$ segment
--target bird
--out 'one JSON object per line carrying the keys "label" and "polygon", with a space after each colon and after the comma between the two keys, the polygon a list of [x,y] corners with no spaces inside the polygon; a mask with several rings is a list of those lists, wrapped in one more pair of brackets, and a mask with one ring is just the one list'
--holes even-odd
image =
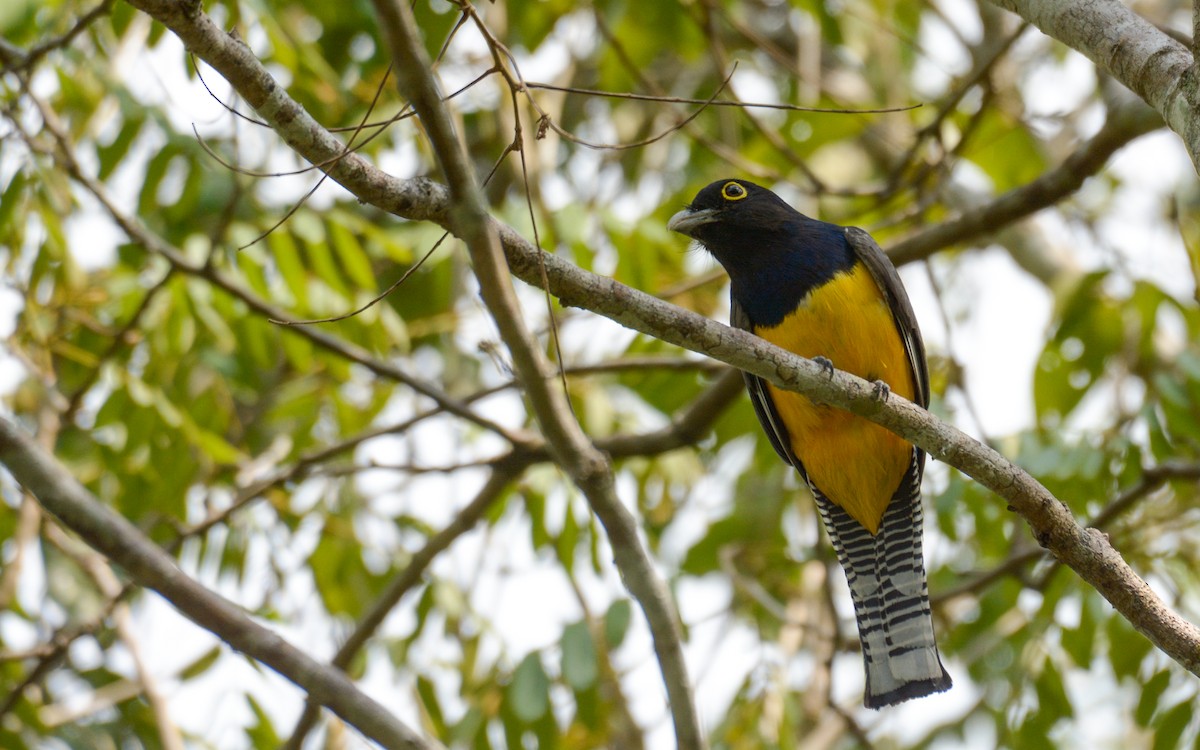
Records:
{"label": "bird", "polygon": [[[671,217],[667,228],[696,240],[725,268],[730,279],[730,324],[823,365],[831,374],[835,367],[873,382],[881,398],[894,393],[927,408],[929,400],[929,381],[924,346],[915,314],[898,274],[878,244],[864,230],[820,221],[800,213],[769,189],[741,179],[723,179],[703,187],[688,206]],[[864,706],[877,709],[950,689],[952,681],[941,661],[934,635],[922,549],[921,485],[925,455],[921,449],[866,419],[782,389],[754,375],[742,373],[757,417],[776,452],[794,467],[809,488],[848,583],[854,607],[866,674]]]}

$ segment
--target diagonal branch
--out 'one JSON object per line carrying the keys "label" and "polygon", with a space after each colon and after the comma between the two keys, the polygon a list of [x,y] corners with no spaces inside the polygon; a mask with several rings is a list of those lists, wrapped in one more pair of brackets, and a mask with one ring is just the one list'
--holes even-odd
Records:
{"label": "diagonal branch", "polygon": [[[829,377],[822,366],[782,350],[751,334],[731,328],[676,307],[607,278],[592,275],[552,255],[544,258],[552,292],[566,305],[581,306],[660,339],[708,355],[766,379],[784,389],[800,392],[816,401],[847,410],[878,423],[927,451],[932,457],[956,467],[996,493],[1029,524],[1036,540],[1098,590],[1131,624],[1185,668],[1200,676],[1200,630],[1169,609],[1143,579],[1137,576],[1099,530],[1080,528],[1067,508],[1030,475],[1003,456],[917,406],[893,394],[885,403],[873,398],[871,383],[840,371]],[[523,241],[511,228],[501,230],[515,274],[533,284],[537,279],[529,255],[516,249]]]}
{"label": "diagonal branch", "polygon": [[668,590],[641,541],[637,521],[617,497],[611,462],[591,442],[573,415],[565,393],[554,385],[554,370],[525,325],[502,248],[469,161],[431,73],[430,63],[419,38],[411,9],[403,0],[374,0],[393,57],[399,87],[419,115],[450,186],[449,228],[467,244],[482,296],[511,355],[516,376],[531,405],[554,461],[568,473],[604,526],[623,580],[645,613],[665,683],[678,747],[699,750],[706,747],[695,708],[683,648],[679,618]]}
{"label": "diagonal branch", "polygon": [[[355,629],[340,647],[329,663],[344,672],[404,596],[421,582],[426,571],[436,557],[461,536],[472,529],[501,496],[511,481],[516,478],[524,467],[515,464],[496,467],[474,499],[457,514],[454,520],[435,535],[413,555],[407,566],[390,584],[356,625]],[[317,721],[320,704],[310,700],[282,750],[299,750],[303,745],[304,739]]]}
{"label": "diagonal branch", "polygon": [[982,206],[965,212],[954,219],[940,223],[892,246],[888,251],[889,258],[897,265],[929,257],[936,251],[964,241],[994,233],[1005,226],[1055,204],[1078,190],[1087,178],[1099,172],[1114,153],[1133,139],[1158,129],[1163,124],[1160,116],[1141,101],[1126,93],[1126,100],[1112,106],[1100,131],[1055,168],[1046,172],[1031,182],[1009,191]]}
{"label": "diagonal branch", "polygon": [[340,670],[321,664],[268,629],[254,622],[241,608],[195,581],[177,568],[174,560],[122,517],[106,507],[73,478],[67,469],[34,442],[28,433],[6,419],[0,417],[0,462],[51,513],[144,586],[156,591],[192,621],[219,635],[232,647],[270,667],[307,691],[311,698],[331,708],[336,714],[385,747],[419,750],[441,747],[436,742],[428,741],[397,720],[392,713],[360,691]]}

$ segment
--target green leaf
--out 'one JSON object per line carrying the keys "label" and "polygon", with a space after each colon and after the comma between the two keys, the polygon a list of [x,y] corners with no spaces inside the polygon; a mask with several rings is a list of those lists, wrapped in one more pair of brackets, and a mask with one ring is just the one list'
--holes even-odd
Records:
{"label": "green leaf", "polygon": [[435,736],[440,736],[446,733],[446,726],[445,721],[433,682],[425,676],[417,676],[417,689],[425,714],[433,728]]}
{"label": "green leaf", "polygon": [[611,604],[604,616],[604,627],[605,639],[610,650],[615,649],[620,646],[625,637],[632,618],[632,608],[628,599],[619,599]]}
{"label": "green leaf", "polygon": [[1114,673],[1119,678],[1138,679],[1138,670],[1142,661],[1150,650],[1152,646],[1145,637],[1134,630],[1123,617],[1113,616],[1108,618],[1106,629],[1106,635],[1109,645],[1109,655]]}
{"label": "green leaf", "polygon": [[596,649],[586,622],[578,622],[567,626],[564,630],[561,641],[562,657],[562,674],[565,681],[574,691],[581,692],[586,690],[596,683],[599,673]]}
{"label": "green leaf", "polygon": [[28,180],[24,170],[17,169],[8,184],[0,195],[0,230],[6,234],[13,233],[8,236],[22,236],[24,228],[24,218],[19,222],[13,224],[13,216],[18,214],[17,208],[25,203],[22,199]]}
{"label": "green leaf", "polygon": [[342,614],[354,617],[360,616],[381,584],[381,579],[367,570],[362,558],[361,545],[351,524],[338,517],[329,517],[320,538],[309,559],[309,563],[317,590],[327,610],[332,614]]}
{"label": "green leaf", "polygon": [[292,296],[292,300],[304,310],[309,309],[306,303],[308,292],[308,273],[301,262],[299,249],[291,233],[276,231],[269,234],[268,241],[274,263]]}
{"label": "green leaf", "polygon": [[345,223],[334,219],[341,217],[331,217],[327,222],[328,236],[342,269],[356,286],[363,290],[374,292],[378,285],[370,260],[357,235],[348,228]]}
{"label": "green leaf", "polygon": [[222,647],[215,646],[209,650],[180,670],[179,675],[181,680],[186,681],[199,676],[206,672],[216,663],[223,653]]}
{"label": "green leaf", "polygon": [[1039,422],[1053,426],[1069,415],[1104,372],[1110,360],[1123,346],[1123,318],[1119,306],[1104,293],[1101,286],[1108,272],[1095,272],[1082,278],[1061,304],[1060,318],[1053,338],[1048,341],[1039,358],[1034,378],[1034,399]]}
{"label": "green leaf", "polygon": [[992,107],[974,115],[977,121],[964,155],[979,166],[992,180],[995,192],[999,193],[1029,182],[1037,178],[1046,167],[1046,161],[1038,141],[1028,127],[1022,127],[1004,108]]}
{"label": "green leaf", "polygon": [[1064,629],[1062,637],[1062,645],[1077,666],[1087,670],[1090,666],[1094,655],[1097,627],[1093,604],[1094,596],[1085,595],[1081,604],[1080,623],[1076,628]]}
{"label": "green leaf", "polygon": [[1156,674],[1141,687],[1141,694],[1134,715],[1136,721],[1139,726],[1147,727],[1158,709],[1159,699],[1170,683],[1170,671],[1162,670]]}
{"label": "green leaf", "polygon": [[1153,750],[1173,750],[1179,747],[1179,742],[1184,732],[1195,716],[1195,700],[1190,698],[1179,703],[1163,714],[1155,724]]}
{"label": "green leaf", "polygon": [[555,546],[556,554],[564,569],[569,575],[573,573],[577,547],[580,535],[579,524],[569,501],[564,512],[563,529],[557,536]]}
{"label": "green leaf", "polygon": [[257,748],[278,747],[283,743],[275,728],[268,713],[253,695],[247,693],[245,697],[256,721],[246,729],[246,735],[251,741],[252,746]]}
{"label": "green leaf", "polygon": [[139,195],[138,212],[143,215],[152,216],[158,215],[160,210],[158,202],[158,189],[172,161],[177,154],[176,149],[166,146],[156,152],[147,165],[146,171],[142,181],[142,187]]}
{"label": "green leaf", "polygon": [[549,680],[545,672],[539,656],[535,651],[525,657],[514,672],[512,680],[507,689],[507,700],[515,715],[524,722],[533,723],[546,714],[549,709]]}

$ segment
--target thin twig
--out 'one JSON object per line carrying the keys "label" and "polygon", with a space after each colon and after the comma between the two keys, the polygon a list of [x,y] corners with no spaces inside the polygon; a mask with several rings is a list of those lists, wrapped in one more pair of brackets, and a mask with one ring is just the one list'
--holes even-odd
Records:
{"label": "thin twig", "polygon": [[732,101],[717,99],[701,99],[620,92],[613,92],[535,82],[525,82],[525,87],[533,89],[542,89],[591,96],[623,99],[673,104],[701,105],[715,107],[732,107],[742,109],[768,109],[815,113],[838,114],[870,114],[904,112],[922,107],[921,103],[899,107],[855,109],[851,108],[825,108],[776,103]]}
{"label": "thin twig", "polygon": [[115,4],[115,0],[102,0],[95,8],[78,18],[68,31],[59,36],[45,40],[26,51],[22,51],[14,45],[6,43],[0,45],[0,58],[4,63],[4,67],[0,69],[0,74],[15,72],[26,73],[43,57],[54,50],[66,47],[95,21],[101,17],[109,14]]}

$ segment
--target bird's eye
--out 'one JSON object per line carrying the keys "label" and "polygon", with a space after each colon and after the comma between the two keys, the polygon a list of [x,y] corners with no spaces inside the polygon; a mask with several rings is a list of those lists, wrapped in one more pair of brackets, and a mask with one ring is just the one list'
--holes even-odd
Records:
{"label": "bird's eye", "polygon": [[721,192],[723,198],[729,201],[735,201],[743,199],[748,196],[748,192],[744,186],[739,183],[734,181],[730,181],[723,186]]}

